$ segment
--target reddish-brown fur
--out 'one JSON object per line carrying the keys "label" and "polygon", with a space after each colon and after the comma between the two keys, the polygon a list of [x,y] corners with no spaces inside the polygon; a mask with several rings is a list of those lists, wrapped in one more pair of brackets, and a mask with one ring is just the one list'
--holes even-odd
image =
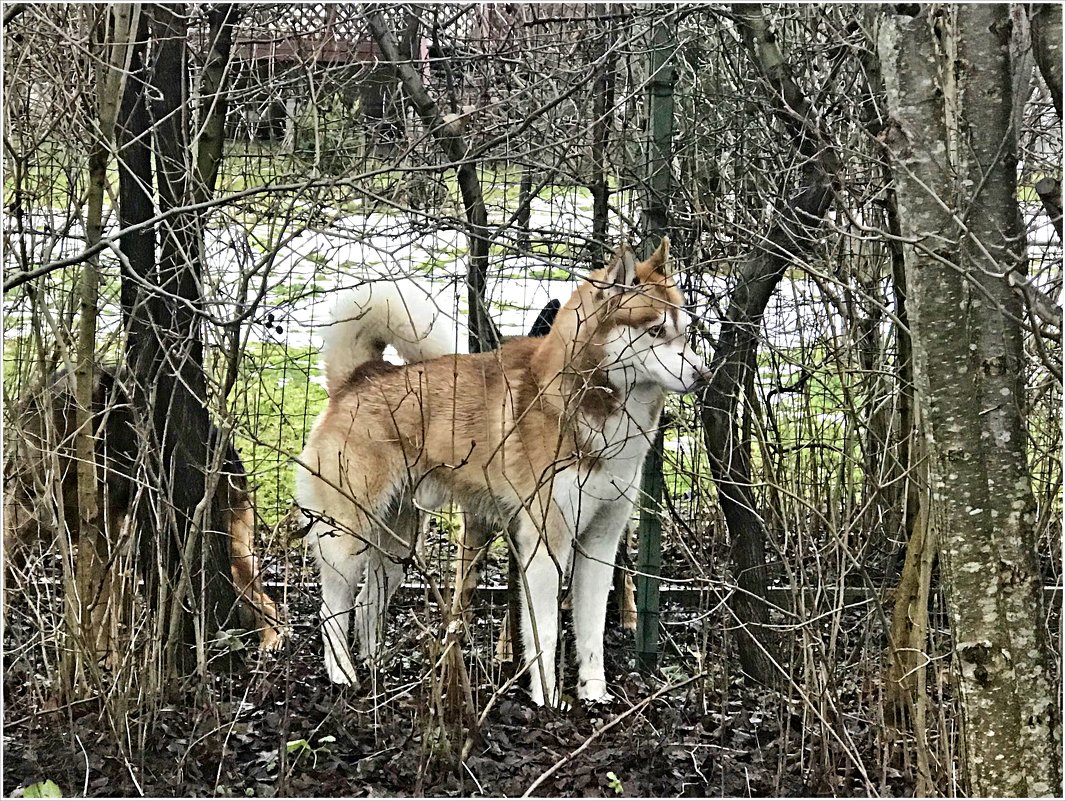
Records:
{"label": "reddish-brown fur", "polygon": [[[342,383],[333,368],[337,390],[314,426],[300,460],[297,498],[314,522],[312,531],[323,584],[323,629],[328,673],[335,682],[355,681],[347,641],[348,612],[354,608],[364,657],[372,657],[377,643],[376,625],[366,622],[381,613],[403,570],[396,563],[417,546],[408,508],[415,501],[434,509],[450,497],[481,516],[517,522],[529,600],[524,609],[523,638],[527,658],[538,662],[541,680],[533,688],[536,701],[555,693],[553,658],[557,631],[546,600],[574,554],[575,541],[595,546],[597,556],[576,556],[575,605],[581,596],[579,695],[597,700],[606,694],[602,665],[602,611],[610,581],[603,579],[632,505],[641,464],[668,391],[688,391],[707,376],[701,360],[690,349],[677,323],[684,300],[669,275],[666,239],[649,259],[639,264],[629,248],[619,249],[610,265],[592,274],[560,310],[549,333],[541,339],[520,338],[506,342],[495,352],[471,355],[443,355],[395,368],[370,368],[349,358],[354,375]],[[649,334],[655,323],[673,318],[675,328],[659,346]],[[544,660],[539,660],[535,616],[545,628]],[[355,328],[347,335],[364,343],[374,332]],[[388,321],[370,304],[362,314]],[[372,348],[362,358],[375,359]]]}

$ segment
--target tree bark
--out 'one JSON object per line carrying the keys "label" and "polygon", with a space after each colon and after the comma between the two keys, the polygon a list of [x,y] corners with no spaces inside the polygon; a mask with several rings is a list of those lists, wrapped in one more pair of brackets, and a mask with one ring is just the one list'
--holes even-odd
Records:
{"label": "tree bark", "polygon": [[1049,90],[1059,119],[1063,120],[1063,38],[1062,5],[1058,3],[1034,3],[1030,19],[1030,26],[1033,54],[1039,70]]}
{"label": "tree bark", "polygon": [[196,146],[196,180],[193,191],[194,202],[202,203],[209,199],[214,193],[222,160],[226,117],[228,106],[228,94],[224,89],[233,41],[233,29],[240,17],[241,8],[232,4],[220,4],[209,12],[209,48],[200,83],[201,110],[200,115],[200,131]]}
{"label": "tree bark", "polygon": [[[171,663],[184,675],[194,667],[203,676],[207,672],[206,642],[223,629],[236,601],[229,575],[228,533],[222,530],[221,510],[213,506],[214,490],[206,478],[212,456],[223,444],[212,440],[212,431],[204,402],[207,392],[201,324],[202,251],[200,211],[187,210],[172,215],[162,224],[157,273],[159,292],[154,295],[159,313],[155,320],[162,358],[154,382],[153,425],[161,441],[164,471],[161,477],[169,502],[171,531],[158,541],[168,576],[176,577],[169,600],[169,624],[164,636]],[[155,142],[156,176],[160,213],[174,211],[194,202],[193,155],[190,140],[186,10],[182,4],[152,6],[151,11],[155,59],[152,72],[154,99],[150,104]]]}
{"label": "tree bark", "polygon": [[203,366],[200,221],[195,210],[181,210],[193,201],[194,169],[189,137],[185,9],[178,5],[154,5],[146,8],[123,99],[120,168],[120,217],[123,227],[150,219],[154,212],[152,189],[154,177],[161,212],[174,212],[159,227],[159,254],[151,227],[123,236],[122,305],[127,331],[127,360],[133,381],[129,391],[141,432],[144,490],[139,495],[135,514],[141,566],[149,602],[157,615],[155,635],[162,647],[162,681],[196,671],[203,675],[207,669],[206,642],[226,626],[237,599],[230,578],[227,540],[207,477],[211,454],[223,444],[210,441],[210,423],[203,402],[207,392]]}
{"label": "tree bark", "polygon": [[749,445],[738,425],[744,392],[756,368],[759,329],[765,308],[789,264],[811,252],[814,236],[832,199],[830,179],[836,159],[831,150],[819,148],[808,101],[794,82],[758,5],[737,5],[735,11],[742,38],[752,60],[768,84],[774,110],[805,157],[800,182],[805,188],[778,210],[777,219],[758,246],[745,258],[736,288],[732,292],[712,364],[713,377],[701,400],[701,417],[711,470],[732,542],[732,558],[738,591],[733,595],[732,608],[743,634],[739,642],[739,655],[746,675],[764,684],[774,684],[779,674],[776,641],[770,636],[767,596],[769,577],[766,555],[766,526],[757,509],[751,477]]}
{"label": "tree bark", "polygon": [[121,264],[120,302],[127,333],[127,357],[131,364],[136,356],[146,356],[146,344],[151,341],[151,319],[148,313],[148,295],[145,289],[155,269],[155,229],[144,224],[154,216],[150,126],[147,104],[148,88],[147,84],[146,41],[148,36],[147,17],[141,14],[130,59],[129,73],[123,93],[117,135],[118,141],[119,207]]}
{"label": "tree bark", "polygon": [[759,682],[770,684],[776,682],[776,644],[768,633],[769,611],[766,601],[769,573],[766,561],[766,537],[764,521],[758,512],[751,477],[749,449],[738,426],[743,390],[756,367],[758,335],[763,313],[787,266],[811,250],[814,236],[832,198],[831,189],[825,181],[808,188],[790,201],[778,221],[767,234],[761,246],[746,257],[737,285],[731,295],[712,364],[713,377],[701,400],[701,418],[712,474],[732,541],[732,559],[738,587],[731,606],[745,636],[741,640],[740,656],[745,672]]}
{"label": "tree bark", "polygon": [[493,350],[499,346],[499,334],[488,312],[485,297],[490,239],[487,224],[487,211],[475,163],[467,157],[468,147],[463,138],[459,120],[445,121],[435,101],[429,96],[418,73],[409,61],[402,59],[397,44],[380,11],[376,9],[368,14],[367,21],[372,34],[383,55],[392,65],[407,97],[428,131],[432,134],[455,169],[467,219],[469,244],[468,291],[470,352]]}
{"label": "tree bark", "polygon": [[[913,359],[908,309],[908,290],[898,206],[888,160],[882,160],[881,172],[885,185],[885,220],[889,237],[886,244],[891,260],[892,285],[895,302],[896,375],[898,403],[897,442],[887,445],[894,453],[887,474],[880,479],[879,496],[886,499],[884,510],[887,534],[906,543],[903,566],[895,592],[888,641],[885,680],[887,737],[892,746],[913,747],[918,767],[916,794],[927,797],[935,792],[925,718],[928,705],[926,688],[928,656],[929,603],[936,550],[935,536],[928,524],[928,477],[916,416]],[[880,136],[883,124],[878,102],[885,92],[877,53],[867,50],[861,58],[868,84],[868,98],[862,117],[871,136]],[[876,50],[876,33],[881,13],[875,6],[866,6],[864,23],[872,36],[872,50]]]}
{"label": "tree bark", "polygon": [[1061,243],[1063,241],[1062,224],[1063,219],[1062,196],[1062,185],[1059,179],[1048,176],[1037,182],[1035,188],[1057,234]]}
{"label": "tree bark", "polygon": [[954,637],[954,666],[959,690],[965,770],[970,792],[985,796],[1039,796],[1060,793],[1051,673],[1043,620],[1041,584],[1035,549],[1034,504],[1027,467],[1020,301],[1005,278],[1020,266],[1024,246],[1015,194],[1015,133],[1011,127],[1011,72],[1008,55],[1009,21],[1006,6],[981,5],[965,8],[921,7],[913,17],[904,12],[888,17],[878,45],[891,115],[886,141],[892,160],[903,230],[919,401],[925,418],[932,496],[930,520],[937,539]]}
{"label": "tree bark", "polygon": [[781,51],[759,4],[735,4],[734,9],[737,23],[744,46],[769,88],[768,95],[773,98],[773,112],[795,139],[797,151],[808,158],[817,155],[817,132],[811,124],[815,116],[812,112],[809,101],[792,77],[787,60]]}
{"label": "tree bark", "polygon": [[[589,246],[591,267],[596,268],[603,264],[606,257],[610,193],[607,158],[611,128],[611,119],[615,102],[615,82],[616,58],[613,51],[608,55],[610,37],[613,27],[609,20],[597,19],[597,61],[607,57],[594,84],[593,115],[591,138],[591,180],[588,187],[593,199],[591,242]],[[604,14],[608,13],[611,9],[603,7]]]}

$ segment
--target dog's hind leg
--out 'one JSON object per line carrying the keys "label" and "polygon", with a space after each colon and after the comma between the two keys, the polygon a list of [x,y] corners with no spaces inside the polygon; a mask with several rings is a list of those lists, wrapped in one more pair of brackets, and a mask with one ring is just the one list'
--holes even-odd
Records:
{"label": "dog's hind leg", "polygon": [[402,498],[392,519],[392,527],[380,532],[377,545],[370,547],[367,556],[367,571],[366,580],[356,601],[355,627],[360,657],[369,662],[379,658],[379,644],[385,630],[389,602],[401,584],[405,570],[404,563],[419,546],[421,535],[421,516],[409,498]]}
{"label": "dog's hind leg", "polygon": [[635,583],[631,572],[632,568],[620,567],[615,570],[616,596],[621,627],[628,631],[635,631],[638,623],[638,612],[635,597]]}
{"label": "dog's hind leg", "polygon": [[404,574],[404,567],[401,560],[373,546],[368,553],[366,579],[355,603],[355,632],[359,645],[359,657],[369,663],[379,657],[379,643],[384,633],[389,602],[402,582]]}
{"label": "dog's hind leg", "polygon": [[628,521],[619,542],[618,561],[615,566],[613,583],[621,627],[628,631],[635,631],[637,627],[638,616],[635,597],[634,564],[630,554],[630,544],[634,537],[634,527],[632,521]]}
{"label": "dog's hind leg", "polygon": [[16,585],[20,584],[28,561],[27,556],[32,544],[42,539],[42,527],[27,500],[21,496],[17,489],[6,488],[3,506],[3,550],[4,558],[3,581],[3,605],[0,625],[5,629],[10,605],[16,591]]}
{"label": "dog's hind leg", "polygon": [[349,619],[355,596],[355,587],[359,582],[367,561],[367,549],[365,545],[356,553],[350,552],[354,539],[342,534],[335,535],[323,534],[318,540],[317,552],[322,590],[322,604],[320,610],[325,665],[329,679],[336,684],[357,685],[358,681],[349,646]]}
{"label": "dog's hind leg", "polygon": [[259,635],[261,650],[269,651],[278,648],[282,644],[281,623],[276,606],[262,586],[259,564],[254,552],[254,512],[247,494],[232,488],[226,498],[227,506],[224,510],[228,525],[231,563],[231,576],[239,597],[251,612],[254,626]]}

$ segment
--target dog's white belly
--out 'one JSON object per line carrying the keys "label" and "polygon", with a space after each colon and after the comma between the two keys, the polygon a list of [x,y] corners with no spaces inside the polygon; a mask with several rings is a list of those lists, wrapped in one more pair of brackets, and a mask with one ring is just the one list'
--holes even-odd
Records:
{"label": "dog's white belly", "polygon": [[422,479],[414,493],[415,504],[420,510],[432,513],[444,507],[451,498],[451,494],[448,488],[437,481]]}

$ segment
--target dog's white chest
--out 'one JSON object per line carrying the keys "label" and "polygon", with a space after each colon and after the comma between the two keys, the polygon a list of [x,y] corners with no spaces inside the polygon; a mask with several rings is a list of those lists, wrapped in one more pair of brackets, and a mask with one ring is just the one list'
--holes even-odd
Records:
{"label": "dog's white chest", "polygon": [[649,393],[645,396],[634,391],[624,408],[606,418],[596,429],[589,425],[582,462],[563,471],[556,477],[553,495],[565,518],[578,531],[599,514],[604,506],[623,503],[631,507],[638,498],[642,468],[662,407],[661,392]]}
{"label": "dog's white chest", "polygon": [[619,479],[638,477],[662,409],[662,394],[660,390],[635,388],[630,393],[624,407],[606,418],[598,430],[589,427],[590,431],[591,456],[599,463],[606,472]]}

